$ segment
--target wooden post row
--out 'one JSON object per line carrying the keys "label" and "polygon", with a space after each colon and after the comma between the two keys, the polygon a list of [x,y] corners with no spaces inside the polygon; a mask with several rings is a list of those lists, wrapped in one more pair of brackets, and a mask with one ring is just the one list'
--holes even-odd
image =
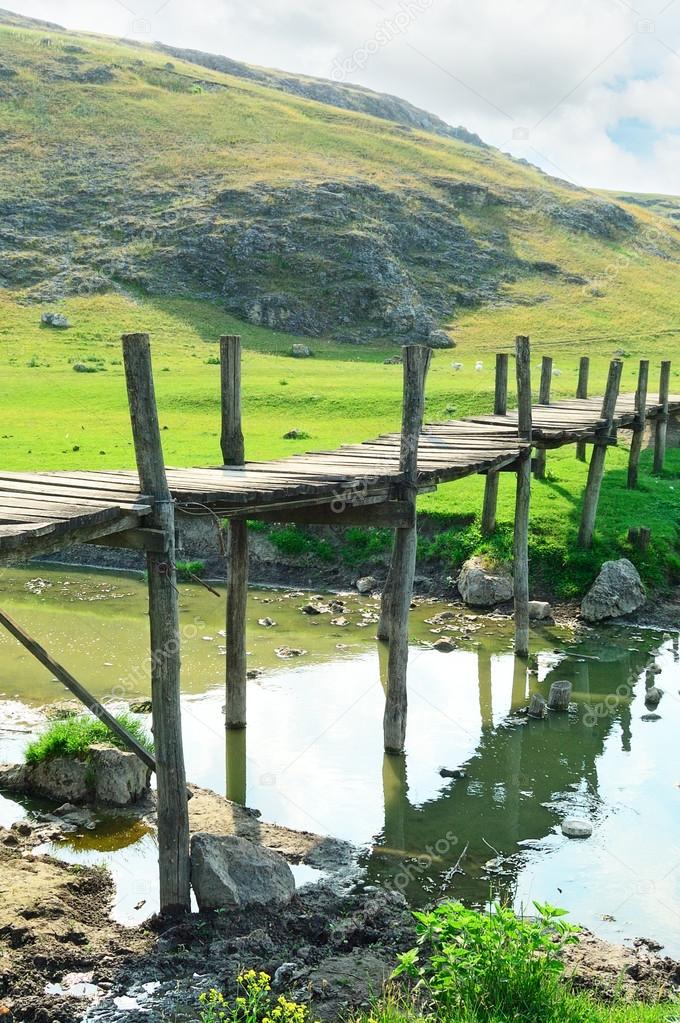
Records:
{"label": "wooden post row", "polygon": [[[548,356],[543,356],[542,363],[539,393],[539,405],[550,405],[553,363],[553,359]],[[545,479],[546,465],[546,448],[540,448],[537,452],[536,459],[535,478],[540,479]]]}
{"label": "wooden post row", "polygon": [[608,444],[611,440],[614,429],[615,414],[622,372],[622,361],[614,360],[610,365],[608,380],[603,403],[601,416],[605,423],[593,447],[583,502],[582,514],[578,539],[579,547],[590,548],[592,543]]}
{"label": "wooden post row", "polygon": [[662,362],[661,367],[659,393],[659,403],[661,410],[656,420],[655,435],[654,460],[653,470],[655,474],[662,474],[664,466],[667,437],[667,429],[669,414],[669,398],[671,362],[667,360]]}
{"label": "wooden post row", "polygon": [[519,335],[516,339],[516,369],[518,400],[518,434],[520,442],[527,444],[520,453],[518,461],[514,537],[514,578],[515,652],[517,656],[526,657],[529,652],[529,584],[528,541],[531,483],[532,398],[530,360],[530,339]]}
{"label": "wooden post row", "polygon": [[396,530],[388,583],[386,619],[383,625],[389,636],[387,692],[383,725],[385,751],[389,753],[402,753],[405,744],[407,705],[408,623],[416,561],[417,529],[415,522],[415,511],[417,492],[419,438],[424,417],[425,383],[432,353],[430,348],[422,346],[407,346],[403,348],[404,364],[404,387],[400,463],[402,499],[413,507],[414,515],[413,524]]}
{"label": "wooden post row", "polygon": [[[500,473],[491,470],[486,476],[481,528],[483,535],[487,536],[495,532]],[[496,357],[496,366],[494,415],[503,416],[507,415],[508,373],[508,355],[500,352]]]}
{"label": "wooden post row", "polygon": [[167,545],[164,553],[147,551],[151,659],[152,716],[156,758],[158,835],[161,913],[185,912],[190,910],[189,829],[187,795],[181,724],[180,691],[180,641],[177,586],[176,581],[174,507],[166,479],[154,389],[149,341],[147,334],[128,334],[123,337],[123,355],[132,428],[141,492],[150,496],[153,503],[148,525],[164,533]]}
{"label": "wooden post row", "polygon": [[627,481],[627,489],[636,489],[638,481],[639,460],[642,448],[646,421],[646,415],[649,369],[649,360],[641,360],[639,366],[638,382],[635,399],[636,407],[636,414],[630,448]]}
{"label": "wooden post row", "polygon": [[[589,373],[590,358],[586,356],[580,358],[579,371],[576,395],[577,399],[587,399],[588,395]],[[579,461],[586,462],[586,441],[578,441],[576,448],[576,456]]]}
{"label": "wooden post row", "polygon": [[[226,620],[226,699],[225,722],[227,729],[245,728],[247,719],[246,706],[247,673],[246,640],[248,577],[248,528],[246,520],[232,519],[228,528],[228,554]],[[241,336],[223,336],[220,340],[222,427],[221,444],[224,466],[244,466],[245,454],[241,415]]]}

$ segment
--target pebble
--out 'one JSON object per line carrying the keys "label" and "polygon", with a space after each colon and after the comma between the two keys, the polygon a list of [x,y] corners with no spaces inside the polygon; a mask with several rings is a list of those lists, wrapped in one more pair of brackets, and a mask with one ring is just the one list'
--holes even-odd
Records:
{"label": "pebble", "polygon": [[561,829],[564,836],[571,838],[589,838],[592,834],[593,828],[589,821],[581,818],[574,817],[570,817],[563,820]]}

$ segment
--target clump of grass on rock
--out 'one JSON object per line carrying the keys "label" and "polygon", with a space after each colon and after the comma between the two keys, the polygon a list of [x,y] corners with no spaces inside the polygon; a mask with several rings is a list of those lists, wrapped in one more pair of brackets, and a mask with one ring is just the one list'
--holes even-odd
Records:
{"label": "clump of grass on rock", "polygon": [[[54,721],[29,744],[25,752],[25,761],[30,764],[37,764],[58,757],[70,757],[85,760],[92,745],[107,743],[124,749],[122,741],[110,731],[106,724],[93,716],[83,714]],[[150,753],[154,752],[153,743],[141,722],[130,715],[124,713],[116,716],[116,720]]]}

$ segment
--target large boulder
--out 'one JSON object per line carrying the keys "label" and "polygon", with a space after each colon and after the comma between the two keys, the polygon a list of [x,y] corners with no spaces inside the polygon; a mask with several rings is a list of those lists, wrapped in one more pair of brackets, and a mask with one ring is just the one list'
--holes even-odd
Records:
{"label": "large boulder", "polygon": [[83,804],[90,803],[126,806],[135,803],[148,792],[151,772],[135,754],[106,744],[92,746],[86,759],[71,757],[53,757],[38,763],[0,766],[0,789],[26,796],[48,799],[58,803]]}
{"label": "large boulder", "polygon": [[475,557],[465,562],[460,573],[457,584],[462,600],[470,606],[493,606],[511,600],[513,596],[513,579],[509,572],[501,568],[490,569],[482,558]]}
{"label": "large boulder", "polygon": [[635,566],[627,558],[614,561],[609,561],[604,563],[598,576],[590,590],[583,600],[581,606],[582,616],[589,621],[598,621],[628,614],[643,606],[646,600],[646,592]]}
{"label": "large boulder", "polygon": [[191,840],[191,882],[201,911],[222,908],[238,909],[252,905],[267,906],[280,906],[289,903],[295,891],[295,881],[289,865],[281,855],[238,836],[195,833]]}

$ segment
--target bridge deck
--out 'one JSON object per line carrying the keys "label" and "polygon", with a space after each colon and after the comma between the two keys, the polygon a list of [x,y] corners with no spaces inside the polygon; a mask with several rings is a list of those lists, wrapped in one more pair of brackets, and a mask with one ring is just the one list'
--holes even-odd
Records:
{"label": "bridge deck", "polygon": [[[179,509],[230,516],[330,504],[337,499],[350,504],[355,498],[368,504],[391,500],[401,479],[399,464],[401,435],[393,432],[359,444],[347,444],[331,451],[314,451],[275,461],[248,462],[244,468],[168,468],[168,483]],[[0,562],[29,557],[138,527],[151,510],[149,499],[140,494],[137,474],[131,471],[92,471],[88,472],[0,473]],[[419,444],[419,489],[424,492],[446,482],[512,465],[524,446],[518,439],[516,412],[501,416],[478,416],[426,425]],[[594,438],[603,425],[600,399],[568,400],[533,407],[533,444],[552,447]],[[635,395],[622,395],[617,402],[615,425],[619,428],[632,427],[635,416]],[[645,417],[652,419],[662,411],[656,395],[649,396]],[[672,412],[680,411],[680,395],[669,401]]]}

